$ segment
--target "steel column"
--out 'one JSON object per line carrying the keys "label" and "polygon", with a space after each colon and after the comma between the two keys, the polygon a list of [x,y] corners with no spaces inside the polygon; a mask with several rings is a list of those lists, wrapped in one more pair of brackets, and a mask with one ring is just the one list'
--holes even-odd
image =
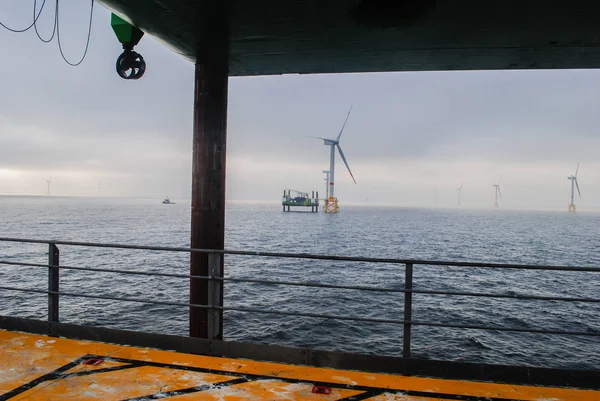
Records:
{"label": "steel column", "polygon": [[[191,248],[224,250],[226,137],[228,81],[228,17],[226,1],[214,0],[201,3],[197,15],[198,36],[197,58],[195,68],[194,124],[191,224]],[[218,328],[209,333],[209,317],[212,313],[207,309],[191,307],[190,312],[189,333],[191,337],[212,338],[222,338],[222,310],[218,311]],[[206,280],[190,279],[190,303],[206,305],[210,303],[209,294],[210,283]],[[190,275],[210,276],[209,254],[192,252],[190,259]],[[220,255],[218,271],[223,274],[223,259]],[[223,291],[219,291],[218,305],[223,305]],[[211,318],[211,326],[215,323]]]}
{"label": "steel column", "polygon": [[49,264],[48,277],[48,292],[55,292],[55,294],[51,293],[48,294],[48,322],[59,322],[59,296],[57,293],[59,290],[59,249],[54,243],[50,243],[49,247],[48,266]]}
{"label": "steel column", "polygon": [[[208,281],[208,304],[212,306],[222,306],[222,297],[223,277],[222,273],[223,265],[223,255],[221,254],[210,253],[208,256],[209,268],[209,276],[222,279],[212,279]],[[208,317],[207,326],[208,339],[217,339],[221,338],[222,328],[222,310],[212,309],[208,309]]]}
{"label": "steel column", "polygon": [[410,322],[412,319],[412,299],[413,277],[413,264],[408,262],[405,266],[405,279],[404,320],[405,322],[403,328],[403,358],[410,358],[411,350],[411,331],[412,325]]}

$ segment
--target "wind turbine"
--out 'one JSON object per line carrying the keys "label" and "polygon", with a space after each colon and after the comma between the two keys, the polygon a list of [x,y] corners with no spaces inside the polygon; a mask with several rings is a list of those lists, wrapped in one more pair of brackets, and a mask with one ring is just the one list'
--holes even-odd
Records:
{"label": "wind turbine", "polygon": [[578,193],[581,199],[581,195],[578,183],[577,175],[578,175],[579,164],[578,162],[575,175],[572,175],[567,177],[571,182],[571,202],[568,209],[569,212],[574,212],[576,211],[576,207],[574,203],[574,188],[576,185]]}
{"label": "wind turbine", "polygon": [[501,178],[500,178],[497,184],[494,184],[493,187],[495,187],[495,197],[494,208],[498,208],[498,195],[500,195],[500,199],[502,199],[502,195],[500,190],[500,186],[499,186]]}
{"label": "wind turbine", "polygon": [[50,175],[50,177],[47,181],[46,179],[47,187],[47,193],[45,194],[49,195],[51,194],[50,190],[51,186],[51,181],[52,177]]}
{"label": "wind turbine", "polygon": [[352,109],[352,106],[351,106],[343,125],[338,135],[335,139],[331,139],[319,137],[311,137],[324,140],[324,145],[330,146],[330,157],[329,180],[327,198],[325,201],[325,213],[338,213],[338,202],[334,195],[334,183],[335,161],[336,147],[355,184],[357,184],[350,169],[346,159],[339,143],[342,134]]}
{"label": "wind turbine", "polygon": [[461,183],[461,185],[458,189],[457,187],[458,195],[458,206],[460,207],[462,203],[461,204],[462,191],[464,183]]}

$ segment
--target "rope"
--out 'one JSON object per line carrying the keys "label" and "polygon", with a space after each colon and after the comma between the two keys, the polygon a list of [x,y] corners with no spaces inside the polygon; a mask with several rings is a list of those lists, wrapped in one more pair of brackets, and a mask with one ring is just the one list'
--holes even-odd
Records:
{"label": "rope", "polygon": [[71,66],[79,66],[84,60],[88,52],[90,41],[93,18],[94,0],[91,1],[89,24],[85,48],[82,57],[76,62],[69,61],[64,52],[60,36],[59,0],[55,0],[54,23],[51,35],[48,39],[44,39],[39,32],[37,25],[38,20],[43,11],[46,4],[46,0],[43,0],[39,12],[36,12],[37,8],[37,0],[33,0],[33,22],[27,27],[23,29],[17,29],[11,28],[0,21],[0,26],[1,26],[10,31],[16,33],[21,33],[29,30],[33,27],[37,36],[42,42],[47,43],[51,42],[54,38],[56,36],[60,53],[64,61]]}
{"label": "rope", "polygon": [[53,39],[56,33],[57,23],[57,13],[56,11],[58,7],[58,0],[56,0],[55,5],[54,20],[54,24],[50,38],[46,40],[40,35],[37,25],[37,19],[34,20],[34,24],[33,24],[35,32],[37,36],[42,42],[47,43],[51,42]]}
{"label": "rope", "polygon": [[43,10],[46,3],[46,0],[43,1],[42,5],[38,14],[36,16],[37,0],[34,0],[34,5],[33,9],[34,21],[27,28],[21,29],[15,29],[11,28],[4,24],[4,23],[0,22],[0,26],[1,26],[8,30],[12,32],[19,33],[25,32],[32,28],[35,24],[40,16]]}
{"label": "rope", "polygon": [[89,21],[89,25],[86,43],[85,49],[83,55],[79,61],[74,63],[69,61],[66,57],[63,51],[61,42],[60,37],[60,31],[59,8],[59,1],[57,0],[56,5],[56,30],[57,40],[59,48],[60,53],[64,61],[68,64],[75,67],[81,64],[84,60],[87,54],[89,47],[93,17],[94,0],[91,0],[91,4]]}

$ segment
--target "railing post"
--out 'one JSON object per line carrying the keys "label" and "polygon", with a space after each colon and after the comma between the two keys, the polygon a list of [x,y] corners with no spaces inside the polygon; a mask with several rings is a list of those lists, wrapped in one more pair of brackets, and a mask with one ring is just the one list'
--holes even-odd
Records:
{"label": "railing post", "polygon": [[404,313],[403,340],[403,358],[410,358],[411,348],[411,330],[412,326],[410,322],[412,319],[412,298],[413,276],[413,263],[406,263],[405,268],[405,274]]}
{"label": "railing post", "polygon": [[48,293],[48,322],[59,322],[59,296],[57,293],[59,290],[59,248],[53,243],[49,243],[49,254],[48,263],[49,267],[48,274],[48,291],[53,293]]}
{"label": "railing post", "polygon": [[[208,304],[211,306],[223,306],[223,294],[222,289],[224,281],[212,279],[212,277],[221,278],[223,277],[222,267],[223,265],[222,261],[223,255],[218,253],[208,253],[208,274],[211,278],[208,282]],[[223,318],[222,320],[223,310],[211,308],[207,312],[207,339],[222,339]]]}

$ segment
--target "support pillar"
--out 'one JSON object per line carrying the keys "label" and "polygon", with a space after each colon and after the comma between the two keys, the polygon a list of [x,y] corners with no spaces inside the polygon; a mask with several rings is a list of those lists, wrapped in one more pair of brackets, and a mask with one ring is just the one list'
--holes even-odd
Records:
{"label": "support pillar", "polygon": [[[228,76],[228,34],[227,9],[223,1],[207,1],[198,13],[199,38],[195,71],[193,157],[191,220],[191,248],[224,250],[226,154],[226,139]],[[190,308],[189,333],[191,337],[222,339],[222,310],[218,309]],[[190,304],[223,306],[223,290],[218,291],[213,288],[216,282],[200,279],[190,279]],[[190,259],[190,275],[207,276],[223,276],[223,255],[211,255],[204,253],[192,253]],[[222,286],[222,281],[217,282]]]}

